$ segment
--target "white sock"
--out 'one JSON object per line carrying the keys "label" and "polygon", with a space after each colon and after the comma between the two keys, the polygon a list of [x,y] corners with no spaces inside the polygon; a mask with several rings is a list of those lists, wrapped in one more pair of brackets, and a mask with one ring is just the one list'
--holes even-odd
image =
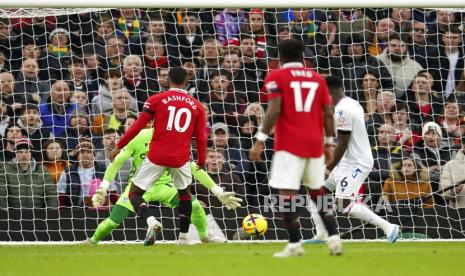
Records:
{"label": "white sock", "polygon": [[186,238],[187,240],[188,236],[188,233],[179,233],[179,239],[184,238]]}
{"label": "white sock", "polygon": [[290,241],[287,245],[287,247],[292,248],[300,247],[301,245],[301,243],[300,242],[296,242],[292,243]]}
{"label": "white sock", "polygon": [[309,200],[310,204],[310,206],[309,204],[312,219],[315,225],[316,231],[316,236],[320,237],[327,236],[327,231],[323,222],[318,212],[318,209],[316,205],[313,201],[314,200]]}
{"label": "white sock", "polygon": [[344,210],[344,213],[348,214],[348,215],[359,219],[365,222],[367,222],[376,226],[380,228],[386,233],[391,229],[391,224],[377,215],[375,213],[365,206],[361,204],[353,202]]}
{"label": "white sock", "polygon": [[146,221],[148,226],[151,226],[152,225],[157,221],[154,216],[151,216],[147,218]]}

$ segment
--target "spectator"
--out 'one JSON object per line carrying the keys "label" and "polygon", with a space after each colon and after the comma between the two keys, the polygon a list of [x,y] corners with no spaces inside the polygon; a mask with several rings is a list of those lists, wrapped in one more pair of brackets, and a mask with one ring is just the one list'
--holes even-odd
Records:
{"label": "spectator", "polygon": [[8,18],[0,18],[0,53],[3,53],[7,62],[5,68],[5,69],[9,70],[15,67],[11,62],[18,61],[20,57],[18,50],[20,47],[20,40],[18,35],[13,29],[10,23]]}
{"label": "spectator", "polygon": [[[116,148],[116,143],[120,137],[119,133],[113,129],[106,129],[103,134],[102,142],[103,146],[103,149],[97,151],[96,156],[96,161],[102,164],[102,166],[107,167],[109,166],[111,162],[110,158],[112,150]],[[125,188],[127,184],[129,179],[129,175],[131,168],[131,164],[130,160],[127,160],[120,169],[115,179],[111,184],[109,190],[113,197],[121,193]]]}
{"label": "spectator", "polygon": [[362,74],[360,82],[360,88],[357,94],[357,99],[364,109],[366,121],[376,112],[377,102],[377,95],[380,87],[379,74],[375,70],[371,70]]}
{"label": "spectator", "polygon": [[15,145],[15,141],[21,138],[23,135],[20,127],[16,126],[15,124],[11,124],[6,128],[5,133],[2,140],[2,145],[1,149],[2,155],[1,153],[0,160],[3,162],[8,162],[14,158],[15,158],[15,153],[14,149]]}
{"label": "spectator", "polygon": [[226,8],[215,17],[215,29],[216,37],[222,45],[227,45],[230,39],[237,38],[241,32],[242,26],[245,24],[246,20],[245,12],[238,8]]}
{"label": "spectator", "polygon": [[79,143],[83,140],[87,140],[89,141],[95,138],[90,131],[89,115],[83,111],[75,110],[70,117],[69,125],[63,133],[61,139],[68,150],[68,155],[73,158],[76,156],[76,152],[74,150]]}
{"label": "spectator", "polygon": [[430,121],[434,121],[441,113],[443,107],[442,102],[442,98],[438,97],[431,89],[430,83],[427,77],[423,74],[417,76],[413,79],[412,84],[406,95],[407,103],[409,108],[410,116],[410,122],[415,130],[420,126],[426,122]]}
{"label": "spectator", "polygon": [[460,144],[461,140],[461,137],[465,135],[465,116],[462,109],[460,108],[458,104],[454,99],[449,99],[445,104],[442,116],[439,117],[438,124],[443,128],[443,133],[446,134],[446,138],[448,141],[450,146]]}
{"label": "spectator", "polygon": [[377,203],[378,195],[381,195],[383,184],[389,176],[391,171],[391,165],[401,160],[402,154],[402,148],[394,141],[395,133],[395,128],[390,124],[382,124],[378,130],[376,146],[372,147],[372,152],[374,160],[374,165],[369,177],[368,191],[371,196],[371,200],[373,203]]}
{"label": "spectator", "polygon": [[219,149],[224,151],[225,167],[238,175],[242,177],[244,172],[249,170],[248,166],[247,157],[245,153],[239,146],[235,140],[230,137],[230,133],[229,129],[227,125],[223,123],[216,123],[212,125],[211,142],[212,148],[216,150]]}
{"label": "spectator", "polygon": [[209,87],[208,82],[211,78],[210,76],[212,72],[218,70],[221,60],[224,54],[223,48],[221,46],[220,42],[214,39],[205,40],[201,49],[199,53],[199,64],[197,72],[197,76],[198,82],[197,86],[199,90],[200,95],[197,97],[202,98],[204,94],[209,92]]}
{"label": "spectator", "polygon": [[388,18],[384,18],[377,21],[375,29],[375,34],[372,38],[372,42],[370,44],[368,48],[368,53],[374,56],[378,56],[384,52],[388,45],[388,38],[395,33],[395,23],[392,19]]}
{"label": "spectator", "polygon": [[103,58],[102,63],[102,67],[104,70],[117,69],[121,67],[126,54],[126,50],[124,40],[115,36],[108,36],[106,39],[104,60]]}
{"label": "spectator", "polygon": [[[113,92],[123,89],[123,83],[121,77],[121,73],[118,69],[113,69],[109,71],[104,83],[99,86],[98,95],[93,99],[91,104],[92,116],[97,116],[102,113],[107,113],[113,111],[112,101],[113,103]],[[138,108],[136,98],[131,97],[130,111],[137,113]]]}
{"label": "spectator", "polygon": [[51,80],[62,80],[66,79],[68,75],[66,71],[70,62],[71,51],[70,42],[69,32],[65,29],[61,28],[57,28],[51,32],[49,36],[49,42],[48,47],[44,49],[44,53],[47,58],[47,67],[49,71]]}
{"label": "spectator", "polygon": [[375,145],[375,138],[377,134],[377,130],[381,125],[385,124],[389,124],[393,123],[393,116],[391,112],[392,109],[395,105],[396,99],[394,93],[389,91],[383,91],[377,94],[377,102],[376,113],[373,113],[368,119],[366,123],[367,125],[367,130],[370,140],[370,145]]}
{"label": "spectator", "polygon": [[378,60],[384,64],[392,77],[393,81],[394,91],[397,98],[401,98],[405,95],[405,91],[419,71],[423,69],[420,64],[419,64],[409,57],[407,49],[407,45],[403,39],[398,35],[390,35],[388,43],[388,47],[384,50],[382,54],[378,56]]}
{"label": "spectator", "polygon": [[[447,162],[443,168],[440,182],[441,190],[449,187],[456,184],[461,181],[465,180],[465,135],[462,138],[462,148],[457,153],[454,159]],[[464,185],[460,185],[455,188],[444,193],[444,197],[449,207],[454,208],[465,208],[465,194]]]}
{"label": "spectator", "polygon": [[423,125],[422,134],[423,140],[418,143],[415,149],[415,154],[419,157],[421,161],[423,166],[427,168],[429,172],[429,179],[430,179],[433,192],[437,192],[438,188],[442,166],[452,158],[453,152],[453,148],[446,146],[441,146],[441,140],[443,136],[440,126],[433,122],[429,122]]}
{"label": "spectator", "polygon": [[265,111],[261,104],[257,102],[253,102],[249,104],[248,104],[244,112],[244,115],[249,116],[255,116],[256,121],[258,126],[261,126],[264,118],[265,116]]}
{"label": "spectator", "polygon": [[426,23],[417,21],[413,21],[411,30],[410,35],[410,42],[408,48],[408,52],[410,57],[420,64],[424,68],[429,68],[427,61],[427,56],[432,50],[431,48],[436,46],[431,45],[427,37],[431,35],[427,33]]}
{"label": "spectator", "polygon": [[[127,41],[130,46],[134,46],[138,44],[140,45],[141,30],[145,28],[143,21],[141,21],[140,11],[137,9],[131,9],[128,8],[120,10],[120,15],[117,19],[116,30],[116,36],[123,38]],[[132,50],[131,53],[135,53]]]}
{"label": "spectator", "polygon": [[113,22],[113,18],[112,18],[108,16],[102,16],[95,24],[93,35],[93,45],[92,49],[97,55],[101,57],[105,57],[106,53],[105,49],[106,43],[106,39],[109,37],[114,37],[115,35],[115,31]]}
{"label": "spectator", "polygon": [[129,93],[124,89],[118,90],[112,93],[113,98],[112,105],[112,109],[106,113],[102,113],[94,118],[92,125],[92,133],[95,135],[102,135],[105,129],[113,129],[116,131],[120,131],[126,120],[129,115],[133,114],[130,109],[132,99]]}
{"label": "spectator", "polygon": [[[267,70],[266,65],[262,60],[258,60],[255,54],[256,50],[256,43],[253,37],[249,35],[243,34],[240,38],[240,49],[241,53],[242,65],[245,71],[245,74],[258,82],[258,86],[261,87],[261,83],[265,76]],[[253,101],[258,101],[258,92],[253,98],[251,93],[247,96]]]}
{"label": "spectator", "polygon": [[71,94],[70,98],[70,102],[75,104],[77,105],[77,109],[85,112],[89,114],[89,102],[88,97],[86,92],[82,91],[75,91]]}
{"label": "spectator", "polygon": [[242,99],[250,103],[253,100],[258,101],[258,95],[259,90],[257,81],[249,75],[245,73],[245,71],[242,67],[240,56],[237,52],[231,52],[225,54],[221,64],[221,68],[227,70],[232,76],[232,90]]}
{"label": "spectator", "polygon": [[37,161],[42,161],[42,147],[43,139],[48,138],[43,134],[43,130],[41,128],[43,124],[41,119],[39,115],[39,110],[37,105],[28,104],[24,105],[21,111],[21,115],[18,119],[16,123],[21,129],[23,134],[31,141],[32,145],[32,157]]}
{"label": "spectator", "polygon": [[378,72],[379,76],[378,80],[382,89],[391,89],[393,85],[391,80],[391,76],[389,72],[381,61],[370,54],[366,53],[365,43],[362,37],[358,35],[352,35],[347,38],[346,43],[347,46],[341,48],[342,56],[340,57],[331,58],[330,61],[331,74],[338,76],[342,79],[344,79],[344,88],[347,95],[357,100],[357,92],[359,88],[357,85],[358,79],[372,68],[376,68]]}
{"label": "spectator", "polygon": [[0,98],[7,106],[7,115],[12,118],[15,117],[16,113],[21,109],[23,104],[28,103],[34,103],[35,101],[31,95],[26,95],[18,93],[14,93],[16,83],[14,78],[12,74],[8,72],[0,72]]}
{"label": "spectator", "polygon": [[84,206],[88,207],[92,207],[92,194],[90,193],[91,189],[95,188],[102,179],[105,171],[105,167],[102,167],[99,163],[95,161],[94,150],[92,143],[85,141],[78,143],[75,149],[77,161],[72,163],[70,167],[65,169],[60,178],[57,185],[57,189],[59,194],[59,202],[61,207],[80,207]]}
{"label": "spectator", "polygon": [[[256,49],[255,55],[259,60],[267,58],[268,54],[267,48],[271,46],[277,44],[272,40],[272,36],[269,35],[268,25],[265,25],[265,15],[262,9],[252,8],[247,14],[247,24],[244,25],[242,33],[250,34],[255,39]],[[240,45],[239,40],[232,41],[232,43],[238,46]]]}
{"label": "spectator", "polygon": [[[364,9],[341,9],[335,13],[339,13],[338,18],[332,19],[338,23],[337,27],[341,35],[354,34],[361,36],[365,41],[369,41],[372,37],[375,30],[375,27],[372,20],[369,19],[364,13]],[[330,16],[329,12],[326,13]]]}
{"label": "spectator", "polygon": [[396,104],[398,105],[392,107],[391,111],[393,115],[392,119],[394,124],[393,124],[395,131],[395,141],[402,146],[402,149],[409,152],[412,152],[416,143],[422,139],[421,136],[420,131],[417,130],[417,128],[413,129],[410,123],[408,111],[408,106],[404,102],[400,102]]}
{"label": "spectator", "polygon": [[143,111],[143,106],[145,102],[154,92],[156,85],[153,79],[151,80],[146,78],[145,74],[143,72],[142,61],[140,57],[133,55],[128,55],[124,60],[123,70],[124,74],[123,79],[123,85],[127,90],[131,96],[135,98],[137,102],[139,111]]}
{"label": "spectator", "polygon": [[186,91],[192,96],[196,97],[198,93],[197,84],[195,79],[196,73],[196,67],[194,62],[193,61],[185,60],[182,65],[182,68],[186,70],[188,77],[188,84],[186,88]]}
{"label": "spectator", "polygon": [[169,68],[167,67],[160,67],[158,70],[157,86],[156,91],[162,92],[165,91],[169,90],[169,85],[168,76]]}
{"label": "spectator", "polygon": [[436,11],[436,21],[432,24],[428,24],[428,33],[432,35],[428,37],[433,45],[439,45],[440,35],[448,31],[450,27],[457,27],[458,23],[457,24],[458,15],[453,11],[445,9],[440,9]]}
{"label": "spectator", "polygon": [[23,95],[26,94],[30,94],[37,103],[39,103],[48,99],[50,91],[49,81],[45,81],[39,80],[39,65],[35,59],[25,58],[22,64],[20,73],[15,84],[15,94]]}
{"label": "spectator", "polygon": [[304,44],[312,44],[313,39],[316,33],[318,27],[315,22],[315,14],[313,11],[306,9],[289,9],[288,16],[287,20],[290,27],[290,30],[293,35],[304,41]]}
{"label": "spectator", "polygon": [[[233,172],[228,170],[225,166],[225,159],[224,152],[220,150],[209,149],[207,152],[207,156],[206,163],[207,168],[206,170],[209,175],[217,185],[221,187],[226,191],[234,191],[238,197],[244,195],[244,189],[243,184],[239,177]],[[195,187],[197,199],[202,202],[204,206],[212,207],[217,208],[222,208],[221,202],[214,196],[210,196],[209,192],[206,188],[199,184],[196,184]]]}
{"label": "spectator", "polygon": [[70,92],[68,84],[64,81],[57,81],[52,85],[51,90],[50,97],[47,101],[40,104],[39,108],[41,117],[43,122],[43,126],[44,136],[48,136],[50,134],[56,137],[62,136],[65,131],[65,128],[69,126],[70,118],[71,114],[77,109],[77,104],[69,102],[70,96]]}
{"label": "spectator", "polygon": [[[145,44],[145,40],[149,38],[155,39],[159,40],[163,42],[163,45],[167,45],[168,43],[172,38],[171,32],[167,29],[165,23],[165,19],[160,16],[160,14],[150,14],[149,17],[148,25],[146,31],[142,30],[143,34],[142,33],[143,38],[142,40]],[[167,52],[166,50],[165,48],[165,52]]]}
{"label": "spectator", "polygon": [[97,95],[98,91],[98,81],[90,79],[87,75],[86,65],[85,67],[84,59],[76,57],[73,57],[71,61],[68,66],[69,76],[70,81],[68,83],[70,90],[75,91],[82,91],[87,93],[87,97],[90,102],[93,98],[93,97]]}
{"label": "spectator", "polygon": [[3,166],[0,166],[0,172],[3,177],[0,177],[0,208],[15,208],[28,209],[57,208],[57,198],[56,187],[52,183],[51,177],[41,164],[37,162],[31,155],[32,143],[26,137],[22,137],[15,142],[15,158]]}
{"label": "spectator", "polygon": [[10,124],[11,118],[8,116],[7,111],[8,108],[6,104],[1,100],[0,101],[0,136],[4,137],[5,136],[5,132],[7,128]]}
{"label": "spectator", "polygon": [[53,139],[47,139],[43,145],[44,152],[43,153],[43,165],[48,171],[54,184],[57,184],[64,170],[68,168],[69,164],[67,160],[64,148],[61,142],[57,140]]}
{"label": "spectator", "polygon": [[401,34],[410,32],[412,29],[412,12],[410,8],[393,8],[391,12],[391,17],[395,24],[395,28],[397,33]]}
{"label": "spectator", "polygon": [[210,92],[208,98],[199,99],[203,102],[209,104],[212,112],[214,122],[222,121],[230,122],[228,124],[237,125],[237,120],[238,115],[244,111],[245,106],[243,100],[238,97],[241,96],[236,94],[231,88],[231,74],[225,70],[221,70],[211,74],[210,85]]}
{"label": "spectator", "polygon": [[203,33],[201,29],[200,23],[198,17],[195,13],[186,13],[183,17],[179,28],[176,36],[171,37],[168,43],[170,48],[169,53],[175,57],[178,57],[184,59],[193,60],[193,58],[198,56],[203,44],[206,39],[210,38],[210,35]]}
{"label": "spectator", "polygon": [[[431,194],[432,192],[430,184],[428,182],[428,176],[427,171],[423,170],[421,164],[411,157],[402,158],[402,161],[395,165],[393,165],[393,169],[390,178],[386,180],[383,189],[383,194],[384,200],[388,203],[399,203],[403,200],[408,200],[420,198]],[[433,207],[433,198],[430,198],[425,201],[423,207]]]}
{"label": "spectator", "polygon": [[121,135],[125,134],[127,131],[137,119],[138,118],[137,115],[133,114],[129,114],[127,117],[122,129],[120,132]]}
{"label": "spectator", "polygon": [[148,79],[155,81],[157,74],[157,69],[161,67],[168,67],[168,58],[165,52],[165,48],[161,40],[150,37],[146,41],[144,47],[144,56],[143,60],[145,69],[145,73]]}
{"label": "spectator", "polygon": [[465,55],[462,45],[463,44],[462,40],[463,32],[457,26],[450,26],[441,36],[440,34],[441,42],[437,47],[432,47],[428,48],[429,52],[426,52],[428,69],[432,73],[436,83],[434,89],[443,93],[443,98],[446,99],[453,93],[461,78],[462,71],[465,65],[464,59]]}

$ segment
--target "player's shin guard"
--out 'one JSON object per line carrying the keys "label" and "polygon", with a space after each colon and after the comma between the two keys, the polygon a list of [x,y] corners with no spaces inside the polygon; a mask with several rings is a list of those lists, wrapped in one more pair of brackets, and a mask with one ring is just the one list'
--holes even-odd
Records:
{"label": "player's shin guard", "polygon": [[180,233],[187,233],[189,229],[191,213],[192,213],[192,209],[191,194],[186,194],[188,195],[179,195],[179,209],[180,229]]}
{"label": "player's shin guard", "polygon": [[284,222],[286,230],[288,231],[289,239],[289,243],[295,243],[299,242],[301,238],[300,231],[300,227],[298,218],[298,214],[295,203],[296,195],[280,195],[282,206],[279,206],[279,212],[280,212]]}
{"label": "player's shin guard", "polygon": [[[336,235],[338,234],[336,220],[335,222],[335,217],[333,208],[329,206],[317,206],[318,208],[318,214],[319,214],[328,234],[328,236]],[[310,198],[316,205],[320,201],[317,199],[321,197],[320,202],[326,202],[321,200],[323,199],[323,198],[326,194],[325,190],[322,188],[318,190],[310,190],[309,193]]]}

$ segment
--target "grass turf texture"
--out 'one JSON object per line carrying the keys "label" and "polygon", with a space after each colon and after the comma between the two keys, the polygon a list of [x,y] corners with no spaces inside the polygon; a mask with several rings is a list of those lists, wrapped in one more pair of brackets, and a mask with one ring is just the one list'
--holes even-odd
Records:
{"label": "grass turf texture", "polygon": [[276,259],[272,257],[273,253],[283,248],[284,243],[203,244],[181,247],[174,244],[159,244],[152,247],[145,247],[136,244],[126,245],[48,245],[24,246],[0,246],[1,275],[126,275],[190,275],[216,276],[223,275],[418,275],[451,275],[463,270],[463,262],[465,254],[465,242],[401,242],[396,244],[378,243],[344,243],[345,255],[338,257],[330,257],[326,245],[305,245],[307,254],[301,257],[286,259]]}

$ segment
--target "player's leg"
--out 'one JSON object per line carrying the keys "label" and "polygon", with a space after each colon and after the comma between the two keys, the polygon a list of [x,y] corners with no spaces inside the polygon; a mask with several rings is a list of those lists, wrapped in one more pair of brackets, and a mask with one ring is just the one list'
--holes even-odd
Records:
{"label": "player's leg", "polygon": [[120,203],[118,201],[111,211],[110,216],[99,224],[93,235],[90,239],[90,243],[97,244],[106,237],[110,235],[124,220],[131,212],[128,208]]}
{"label": "player's leg", "polygon": [[148,189],[159,179],[166,169],[166,168],[152,163],[147,157],[137,172],[133,180],[133,184],[130,188],[128,197],[137,215],[147,222],[148,227],[146,237],[144,241],[144,245],[152,245],[154,241],[156,234],[161,231],[161,224],[156,220],[143,197],[144,193]]}
{"label": "player's leg", "polygon": [[[329,202],[327,199],[328,195],[327,190],[323,188],[324,180],[324,164],[325,160],[323,155],[319,158],[309,158],[307,160],[304,172],[303,181],[308,190],[308,194],[312,203],[316,204],[312,207],[316,207],[315,214],[317,211],[318,215],[316,220],[320,219],[320,223],[323,224],[328,236],[328,245],[331,255],[338,255],[342,254],[342,246],[337,229],[334,209],[329,205],[325,206],[325,204]],[[319,228],[322,228],[320,224]]]}
{"label": "player's leg", "polygon": [[192,175],[189,161],[186,164],[179,168],[168,168],[173,180],[174,185],[178,191],[179,206],[178,207],[180,226],[179,244],[182,245],[186,244],[190,244],[189,240],[187,235],[191,221],[192,205],[192,197],[189,186],[192,181]]}
{"label": "player's leg", "polygon": [[300,187],[300,182],[302,177],[305,164],[304,160],[296,156],[284,151],[278,151],[274,153],[271,169],[270,187],[280,190],[279,191],[279,200],[278,211],[284,222],[284,224],[289,236],[289,241],[283,251],[275,253],[274,256],[279,258],[284,257],[299,256],[304,254],[305,252],[300,242],[301,238],[298,216],[298,209],[296,203],[297,194]]}
{"label": "player's leg", "polygon": [[342,213],[374,225],[382,229],[385,233],[389,242],[395,242],[397,238],[399,229],[397,225],[390,223],[376,214],[370,209],[356,200],[360,189],[369,174],[368,170],[351,166],[340,166],[335,174],[336,176],[336,198],[338,202],[338,205],[342,205],[344,209]]}

